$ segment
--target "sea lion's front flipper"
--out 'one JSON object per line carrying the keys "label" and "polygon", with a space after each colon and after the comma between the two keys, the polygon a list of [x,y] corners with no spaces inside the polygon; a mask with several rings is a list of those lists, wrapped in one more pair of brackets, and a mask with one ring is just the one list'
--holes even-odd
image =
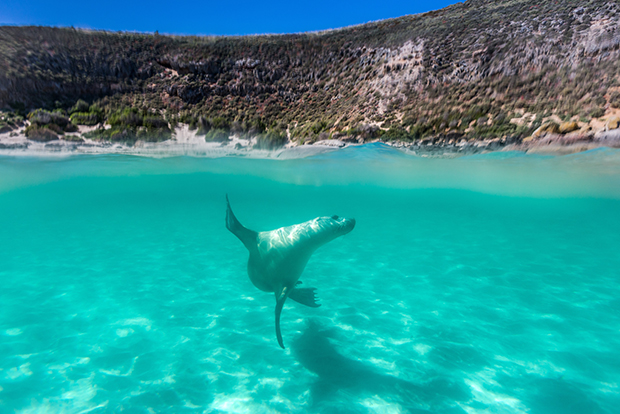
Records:
{"label": "sea lion's front flipper", "polygon": [[322,306],[317,303],[316,293],[315,295],[316,288],[299,288],[295,287],[290,293],[288,297],[297,302],[307,306],[315,308]]}
{"label": "sea lion's front flipper", "polygon": [[227,208],[226,215],[226,228],[230,231],[241,240],[248,250],[252,251],[256,248],[258,233],[252,230],[246,228],[238,221],[233,212],[230,206],[227,194],[226,197]]}
{"label": "sea lion's front flipper", "polygon": [[280,294],[275,297],[277,301],[275,311],[275,323],[277,339],[280,346],[285,350],[285,346],[284,346],[280,328],[280,317],[283,306],[289,293],[289,288],[288,290],[285,286],[282,290]]}

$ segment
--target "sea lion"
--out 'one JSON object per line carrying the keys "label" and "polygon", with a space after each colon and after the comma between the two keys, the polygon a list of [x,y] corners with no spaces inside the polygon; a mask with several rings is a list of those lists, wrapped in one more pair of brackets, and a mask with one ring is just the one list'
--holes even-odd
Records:
{"label": "sea lion", "polygon": [[340,236],[347,234],[355,227],[355,219],[340,218],[337,216],[316,218],[307,222],[270,231],[258,232],[246,228],[236,219],[226,195],[227,208],[226,217],[226,228],[238,237],[248,250],[250,254],[248,262],[248,274],[253,284],[259,289],[266,292],[274,292],[276,297],[275,322],[277,339],[280,346],[285,349],[280,330],[280,316],[284,303],[288,297],[299,303],[312,307],[320,307],[316,302],[315,288],[299,288],[299,279],[309,259],[316,249]]}

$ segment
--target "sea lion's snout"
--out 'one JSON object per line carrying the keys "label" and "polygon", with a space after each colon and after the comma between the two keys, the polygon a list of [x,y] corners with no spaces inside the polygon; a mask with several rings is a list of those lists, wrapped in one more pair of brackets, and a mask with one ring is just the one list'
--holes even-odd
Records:
{"label": "sea lion's snout", "polygon": [[342,235],[348,234],[349,232],[353,230],[356,224],[356,220],[352,218],[341,217],[337,215],[333,215],[327,220],[331,219],[330,225],[337,231],[337,234]]}
{"label": "sea lion's snout", "polygon": [[344,227],[345,233],[343,234],[347,234],[353,230],[356,224],[356,220],[353,218],[349,219],[343,219],[344,223]]}

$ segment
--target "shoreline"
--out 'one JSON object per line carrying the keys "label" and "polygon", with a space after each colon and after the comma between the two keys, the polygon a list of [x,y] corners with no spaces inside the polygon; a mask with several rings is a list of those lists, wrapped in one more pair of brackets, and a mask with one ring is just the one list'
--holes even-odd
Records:
{"label": "shoreline", "polygon": [[514,138],[500,138],[472,141],[463,140],[456,142],[442,138],[428,139],[415,142],[405,142],[385,143],[392,146],[421,157],[452,158],[463,156],[499,152],[516,151],[531,154],[559,156],[573,154],[599,148],[609,148],[620,149],[620,129],[613,130],[601,130],[597,132],[584,134],[579,132],[566,134],[546,134],[537,138],[529,137],[524,139]]}
{"label": "shoreline", "polygon": [[253,149],[254,139],[245,139],[232,135],[228,141],[223,143],[205,141],[204,137],[198,135],[186,125],[175,128],[173,139],[159,142],[136,141],[133,145],[103,141],[97,141],[81,137],[83,133],[88,132],[93,127],[81,127],[77,135],[67,134],[67,138],[45,142],[29,140],[24,133],[24,128],[14,131],[0,133],[0,155],[9,156],[30,156],[37,157],[64,156],[84,154],[121,154],[160,158],[179,156],[190,156],[200,158],[236,157],[259,159],[293,159],[310,157],[350,147],[354,147],[372,143],[381,143],[409,155],[426,158],[456,158],[464,156],[497,152],[515,151],[531,154],[561,156],[604,147],[620,148],[620,129],[599,131],[595,133],[548,134],[535,138],[500,138],[470,141],[439,136],[411,142],[405,141],[385,141],[378,139],[365,142],[351,142],[335,139],[325,140],[306,145],[299,145],[289,141],[284,147],[272,150]]}
{"label": "shoreline", "polygon": [[299,146],[289,143],[284,147],[274,150],[266,150],[254,149],[252,140],[231,136],[229,141],[222,143],[205,141],[204,136],[197,135],[195,131],[191,131],[186,124],[175,129],[173,139],[157,142],[136,141],[132,144],[94,140],[82,137],[84,133],[88,132],[94,128],[80,126],[77,134],[67,134],[70,139],[62,139],[45,142],[34,141],[29,139],[25,136],[23,127],[16,131],[0,133],[0,155],[11,156],[38,156],[43,157],[88,154],[117,154],[143,156],[147,156],[159,158],[179,156],[188,156],[208,158],[214,158],[232,156],[248,158],[269,159],[279,159],[302,158],[326,152],[339,147],[333,145]]}

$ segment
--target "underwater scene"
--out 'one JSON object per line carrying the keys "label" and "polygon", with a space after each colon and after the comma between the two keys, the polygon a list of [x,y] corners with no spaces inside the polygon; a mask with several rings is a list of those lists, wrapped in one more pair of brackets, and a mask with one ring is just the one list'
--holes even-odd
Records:
{"label": "underwater scene", "polygon": [[[90,155],[63,157],[0,157],[0,413],[534,413],[618,413],[620,399],[620,150],[600,149],[558,158],[502,152],[451,159],[427,159],[407,155],[382,144],[369,144],[301,159],[275,160],[226,157],[213,159],[184,157],[154,158],[123,155]],[[299,244],[304,237],[321,238],[324,226],[350,226],[309,247]],[[279,323],[283,347],[279,346],[274,315],[283,282],[287,285]],[[248,261],[249,256],[270,248],[270,262]],[[285,274],[268,273],[281,260]],[[299,224],[290,231],[265,232]]]}

